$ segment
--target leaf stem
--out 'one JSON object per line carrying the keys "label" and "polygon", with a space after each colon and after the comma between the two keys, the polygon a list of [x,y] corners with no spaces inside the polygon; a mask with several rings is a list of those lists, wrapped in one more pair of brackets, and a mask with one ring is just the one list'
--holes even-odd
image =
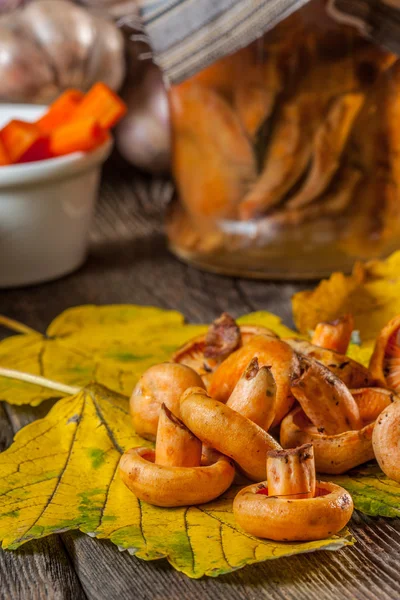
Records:
{"label": "leaf stem", "polygon": [[24,324],[19,322],[15,320],[2,315],[0,315],[0,325],[18,333],[27,334],[38,334],[38,332]]}
{"label": "leaf stem", "polygon": [[61,383],[54,381],[48,379],[41,376],[31,374],[1,367],[0,368],[0,376],[21,381],[22,381],[50,389],[61,392],[68,395],[73,395],[81,391],[82,388],[65,385]]}

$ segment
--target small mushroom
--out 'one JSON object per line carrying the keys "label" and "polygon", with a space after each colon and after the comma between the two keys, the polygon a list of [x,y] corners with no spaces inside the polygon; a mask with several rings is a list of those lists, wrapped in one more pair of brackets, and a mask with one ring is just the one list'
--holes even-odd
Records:
{"label": "small mushroom", "polygon": [[394,399],[394,394],[386,389],[374,388],[364,388],[356,390],[352,390],[351,393],[358,406],[361,420],[360,429],[347,431],[332,435],[328,434],[323,427],[317,428],[307,416],[301,406],[297,407],[285,417],[281,424],[280,433],[280,442],[284,448],[289,448],[312,442],[314,447],[316,468],[319,472],[331,474],[342,474],[355,467],[374,458],[374,451],[372,441],[373,433],[376,420],[384,408],[389,407]]}
{"label": "small mushroom", "polygon": [[351,430],[360,429],[361,421],[358,406],[350,392],[343,382],[326,367],[314,359],[299,355],[300,376],[292,381],[291,391],[308,417],[317,428],[322,428],[327,434],[332,435]]}
{"label": "small mushroom", "polygon": [[235,468],[232,462],[226,457],[219,454],[214,455],[212,462],[209,455],[206,465],[201,466],[201,442],[163,405],[157,433],[156,450],[144,447],[133,448],[124,453],[120,461],[119,468],[120,476],[127,487],[141,500],[157,506],[166,507],[172,507],[196,505],[208,502],[217,498],[230,487],[235,475]]}
{"label": "small mushroom", "polygon": [[162,404],[160,412],[156,441],[155,454],[155,464],[163,466],[188,467],[196,467],[201,464],[202,450],[202,444],[200,440],[194,436],[190,430],[167,408],[165,404]]}
{"label": "small mushroom", "polygon": [[[300,208],[289,209],[285,206],[263,218],[271,225],[282,227],[295,227],[310,221],[316,221],[323,218],[332,218],[344,213],[352,201],[360,182],[363,177],[363,173],[360,169],[353,166],[343,165],[335,177],[334,184],[315,202]],[[262,219],[259,222],[261,227]]]}
{"label": "small mushroom", "polygon": [[271,371],[269,367],[259,367],[258,358],[253,358],[236,385],[226,405],[249,419],[266,431],[270,428],[275,417],[276,405],[276,385]]}
{"label": "small mushroom", "polygon": [[282,106],[277,115],[278,120],[273,128],[267,153],[261,173],[258,179],[243,198],[239,206],[239,215],[242,220],[254,219],[263,215],[279,204],[301,177],[306,170],[312,155],[312,141],[314,133],[318,126],[318,121],[321,103],[316,94],[302,93],[297,96],[295,101],[290,101]]}
{"label": "small mushroom", "polygon": [[[209,220],[214,221],[219,219],[234,218],[239,203],[257,176],[255,156],[251,142],[244,129],[236,112],[228,100],[214,90],[201,84],[197,79],[191,79],[178,85],[171,86],[169,90],[169,102],[172,126],[174,132],[172,166],[172,173],[176,182],[180,199],[190,215],[199,223]],[[193,170],[195,164],[195,177]]]}
{"label": "small mushroom", "polygon": [[327,367],[333,373],[342,380],[347,387],[353,389],[372,386],[376,384],[375,380],[367,369],[363,365],[343,354],[324,348],[315,345],[305,340],[288,338],[284,340],[295,351],[300,354],[313,358]]}
{"label": "small mushroom", "polygon": [[353,511],[353,502],[349,493],[341,487],[329,482],[315,481],[315,468],[312,444],[307,444],[293,450],[268,452],[267,467],[267,481],[260,484],[253,484],[241,490],[234,499],[233,510],[236,521],[244,530],[252,535],[278,541],[307,541],[323,539],[340,531],[350,519]]}
{"label": "small mushroom", "polygon": [[162,363],[151,367],[143,374],[132,393],[130,400],[130,413],[134,429],[138,434],[147,439],[154,440],[156,436],[161,404],[164,403],[175,414],[179,415],[179,401],[182,394],[186,389],[193,386],[204,387],[201,377],[192,369],[185,365],[170,363]]}
{"label": "small mushroom", "polygon": [[202,388],[193,388],[186,391],[181,398],[180,410],[181,418],[185,424],[205,445],[215,449],[234,460],[246,476],[253,480],[258,481],[266,477],[266,460],[267,452],[272,449],[281,449],[279,443],[260,427],[250,420],[226,405],[213,399]]}
{"label": "small mushroom", "polygon": [[398,399],[383,410],[376,422],[373,433],[372,440],[373,448],[377,462],[384,473],[390,478],[400,483],[400,399]]}
{"label": "small mushroom", "polygon": [[[234,320],[226,313],[224,313],[212,323],[207,333],[198,336],[190,340],[175,352],[172,357],[172,361],[180,364],[184,364],[192,368],[202,377],[204,384],[208,387],[212,374],[223,360],[232,352],[236,349],[236,345],[226,344],[227,328],[232,338],[236,339],[238,343],[237,347],[245,346],[253,337],[258,335],[263,334],[269,337],[277,338],[276,334],[271,330],[261,326],[245,325],[238,327],[240,336],[239,341],[235,335],[237,326]],[[215,356],[216,345],[220,346],[225,345],[223,353]]]}
{"label": "small mushroom", "polygon": [[396,391],[400,391],[400,315],[397,315],[382,329],[376,341],[374,350],[371,358],[369,367],[371,375],[377,380],[379,385],[391,388]]}
{"label": "small mushroom", "polygon": [[276,412],[272,426],[279,424],[284,416],[288,413],[294,401],[290,388],[291,378],[298,374],[298,358],[290,346],[280,339],[265,335],[256,335],[247,344],[230,355],[217,369],[212,377],[209,388],[209,392],[212,397],[221,402],[227,402],[250,360],[256,357],[261,367],[266,366],[270,367],[273,376],[276,384]]}
{"label": "small mushroom", "polygon": [[233,102],[239,117],[250,139],[256,143],[264,126],[268,123],[273,113],[277,99],[282,90],[284,74],[280,60],[280,53],[270,50],[267,61],[260,61],[259,57],[262,52],[263,42],[261,39],[236,54],[236,61],[241,77],[232,77],[232,71],[230,71],[230,79],[234,87]]}
{"label": "small mushroom", "polygon": [[316,131],[313,143],[313,158],[308,172],[298,192],[290,198],[287,205],[289,209],[296,209],[309,205],[325,192],[341,163],[342,154],[352,130],[354,122],[365,101],[365,94],[351,92],[340,95],[333,101],[323,122]]}
{"label": "small mushroom", "polygon": [[351,335],[354,328],[354,320],[352,315],[348,314],[340,318],[330,322],[320,322],[316,327],[311,342],[312,344],[344,354],[346,354],[351,339]]}

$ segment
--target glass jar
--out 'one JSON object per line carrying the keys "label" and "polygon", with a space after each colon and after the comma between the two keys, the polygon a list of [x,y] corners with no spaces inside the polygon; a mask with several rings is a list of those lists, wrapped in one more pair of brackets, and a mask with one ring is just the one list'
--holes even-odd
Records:
{"label": "glass jar", "polygon": [[169,93],[173,133],[173,172],[178,196],[171,206],[167,219],[167,231],[171,248],[179,257],[202,268],[226,274],[264,278],[311,278],[325,276],[335,270],[349,271],[356,260],[384,256],[400,246],[400,63],[396,57],[364,38],[353,28],[336,22],[327,15],[324,0],[314,0],[246,48],[220,60],[182,84],[172,87]]}

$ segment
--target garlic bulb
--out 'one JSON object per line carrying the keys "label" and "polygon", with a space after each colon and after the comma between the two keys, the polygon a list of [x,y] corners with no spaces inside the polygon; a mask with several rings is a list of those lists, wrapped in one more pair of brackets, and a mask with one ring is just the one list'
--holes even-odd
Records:
{"label": "garlic bulb", "polygon": [[12,11],[18,8],[24,4],[24,0],[0,0],[0,15],[3,13]]}
{"label": "garlic bulb", "polygon": [[38,103],[45,103],[57,94],[58,88],[54,78],[54,73],[43,51],[29,38],[24,39],[19,32],[10,27],[3,25],[0,29],[0,102],[25,102],[34,101]]}
{"label": "garlic bulb", "polygon": [[168,98],[159,69],[149,62],[140,81],[129,82],[123,96],[128,106],[128,113],[118,126],[116,132],[116,145],[122,156],[129,162],[140,168],[153,173],[163,173],[168,171],[170,166],[170,150],[171,142],[170,138],[169,107]]}
{"label": "garlic bulb", "polygon": [[86,91],[97,81],[103,81],[114,89],[119,89],[125,76],[124,41],[122,34],[112,22],[98,16],[94,16],[84,9],[65,0],[38,0],[29,4],[21,11],[8,15],[7,19],[0,21],[0,100],[5,101],[32,102],[49,102],[63,90],[70,87],[75,87]]}

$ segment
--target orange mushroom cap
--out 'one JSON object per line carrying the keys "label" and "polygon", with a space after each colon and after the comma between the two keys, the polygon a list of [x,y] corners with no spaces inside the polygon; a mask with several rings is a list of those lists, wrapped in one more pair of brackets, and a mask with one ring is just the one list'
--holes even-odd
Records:
{"label": "orange mushroom cap", "polygon": [[234,499],[233,508],[235,519],[245,531],[255,536],[280,541],[307,541],[323,539],[339,532],[347,523],[350,519],[353,511],[353,502],[349,493],[341,487],[329,482],[317,481],[316,486],[316,496],[312,498],[300,499],[291,499],[265,495],[267,490],[265,483],[251,485],[241,490]]}

